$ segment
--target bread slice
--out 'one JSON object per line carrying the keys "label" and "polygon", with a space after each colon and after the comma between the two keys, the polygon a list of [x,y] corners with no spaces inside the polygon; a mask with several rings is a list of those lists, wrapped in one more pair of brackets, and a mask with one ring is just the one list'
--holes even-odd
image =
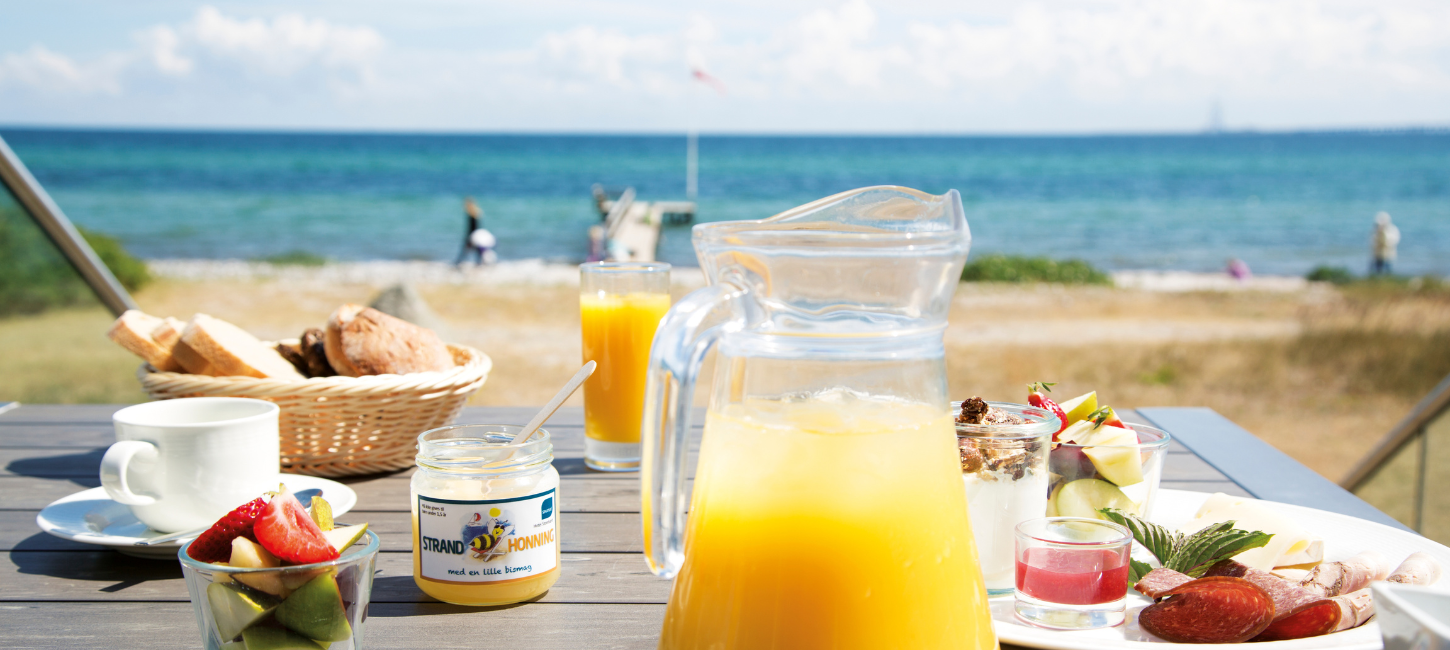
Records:
{"label": "bread slice", "polygon": [[181,366],[173,357],[171,346],[157,341],[153,333],[158,327],[166,324],[162,319],[134,309],[125,312],[115,321],[107,333],[108,338],[140,357],[160,371],[173,372],[182,370]]}
{"label": "bread slice", "polygon": [[182,321],[173,317],[166,317],[160,325],[152,332],[152,336],[158,344],[167,349],[179,368],[178,372],[183,372],[191,374],[208,375],[212,374],[212,369],[209,363],[180,340],[186,324]]}
{"label": "bread slice", "polygon": [[324,344],[327,360],[340,375],[353,376],[388,374],[404,374],[448,370],[456,365],[449,350],[433,331],[383,313],[375,309],[347,303],[334,312],[329,320]]}
{"label": "bread slice", "polygon": [[273,348],[263,343],[246,331],[228,322],[202,314],[196,314],[187,325],[182,335],[182,342],[212,365],[211,374],[217,376],[246,376],[262,378],[291,379],[300,380],[305,378]]}

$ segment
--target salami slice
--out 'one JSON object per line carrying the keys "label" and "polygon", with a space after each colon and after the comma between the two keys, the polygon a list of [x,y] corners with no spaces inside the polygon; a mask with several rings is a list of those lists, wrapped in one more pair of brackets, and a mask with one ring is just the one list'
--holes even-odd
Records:
{"label": "salami slice", "polygon": [[1192,577],[1170,569],[1162,568],[1157,568],[1144,575],[1134,587],[1137,591],[1148,597],[1156,599],[1166,592],[1194,580]]}
{"label": "salami slice", "polygon": [[1241,643],[1257,636],[1273,622],[1275,613],[1273,600],[1263,589],[1246,579],[1222,576],[1201,578],[1181,585],[1163,593],[1164,600],[1149,606],[1139,613],[1138,622],[1143,629],[1167,641],[1178,643]]}
{"label": "salami slice", "polygon": [[1240,577],[1253,583],[1268,593],[1274,601],[1276,616],[1272,624],[1253,640],[1258,641],[1298,639],[1327,634],[1336,630],[1340,623],[1342,607],[1314,592],[1273,574],[1245,566],[1231,560],[1224,560],[1207,569],[1206,575]]}
{"label": "salami slice", "polygon": [[1312,604],[1322,601],[1323,597],[1299,586],[1291,581],[1261,570],[1251,568],[1231,560],[1224,560],[1212,566],[1206,571],[1205,576],[1221,576],[1238,577],[1248,580],[1265,591],[1273,599],[1277,618],[1283,618],[1295,613]]}
{"label": "salami slice", "polygon": [[1270,641],[1300,639],[1327,634],[1336,630],[1342,615],[1340,605],[1332,600],[1322,599],[1304,606],[1273,622],[1260,634],[1252,639],[1256,641]]}

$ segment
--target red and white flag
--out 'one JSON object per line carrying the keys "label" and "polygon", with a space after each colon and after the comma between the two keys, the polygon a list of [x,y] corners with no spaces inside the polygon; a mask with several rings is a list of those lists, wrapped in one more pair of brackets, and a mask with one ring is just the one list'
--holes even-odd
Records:
{"label": "red and white flag", "polygon": [[722,81],[706,72],[702,69],[698,67],[692,67],[691,71],[694,79],[710,86],[722,95],[727,95],[726,88]]}

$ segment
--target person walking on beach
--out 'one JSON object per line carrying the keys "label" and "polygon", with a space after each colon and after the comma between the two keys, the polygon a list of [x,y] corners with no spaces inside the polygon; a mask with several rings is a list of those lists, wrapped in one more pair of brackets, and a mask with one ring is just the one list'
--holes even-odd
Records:
{"label": "person walking on beach", "polygon": [[496,244],[496,238],[487,230],[482,227],[482,211],[471,196],[464,199],[464,208],[467,220],[465,236],[462,249],[455,265],[461,268],[471,256],[475,265],[490,264],[496,262],[496,254],[493,249]]}
{"label": "person walking on beach", "polygon": [[1372,241],[1372,262],[1371,275],[1386,275],[1392,272],[1391,266],[1397,255],[1397,248],[1400,238],[1399,229],[1392,223],[1390,215],[1386,212],[1381,211],[1375,215],[1375,229]]}

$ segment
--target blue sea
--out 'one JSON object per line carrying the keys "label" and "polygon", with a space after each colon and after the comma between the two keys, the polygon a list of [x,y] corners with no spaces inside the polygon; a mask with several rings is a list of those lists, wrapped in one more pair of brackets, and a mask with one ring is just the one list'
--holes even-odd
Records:
{"label": "blue sea", "polygon": [[[1339,265],[1361,273],[1367,266],[1373,214],[1390,211],[1403,236],[1396,272],[1450,275],[1450,132],[1398,132],[1047,137],[700,137],[698,221],[757,219],[817,198],[861,186],[895,183],[931,192],[961,191],[974,236],[973,255],[996,252],[1085,259],[1104,268],[1217,271],[1229,257],[1243,258],[1257,274],[1301,274],[1318,265]],[[485,225],[498,236],[500,258],[579,261],[587,254],[586,229],[598,220],[590,195],[590,185],[633,186],[643,200],[679,200],[685,195],[684,136],[374,134],[0,129],[2,135],[75,223],[119,237],[132,252],[146,258],[258,258],[301,250],[340,260],[395,259],[453,260],[463,237],[462,198],[472,194],[485,210]],[[687,226],[666,227],[660,257],[675,264],[694,265]]]}

